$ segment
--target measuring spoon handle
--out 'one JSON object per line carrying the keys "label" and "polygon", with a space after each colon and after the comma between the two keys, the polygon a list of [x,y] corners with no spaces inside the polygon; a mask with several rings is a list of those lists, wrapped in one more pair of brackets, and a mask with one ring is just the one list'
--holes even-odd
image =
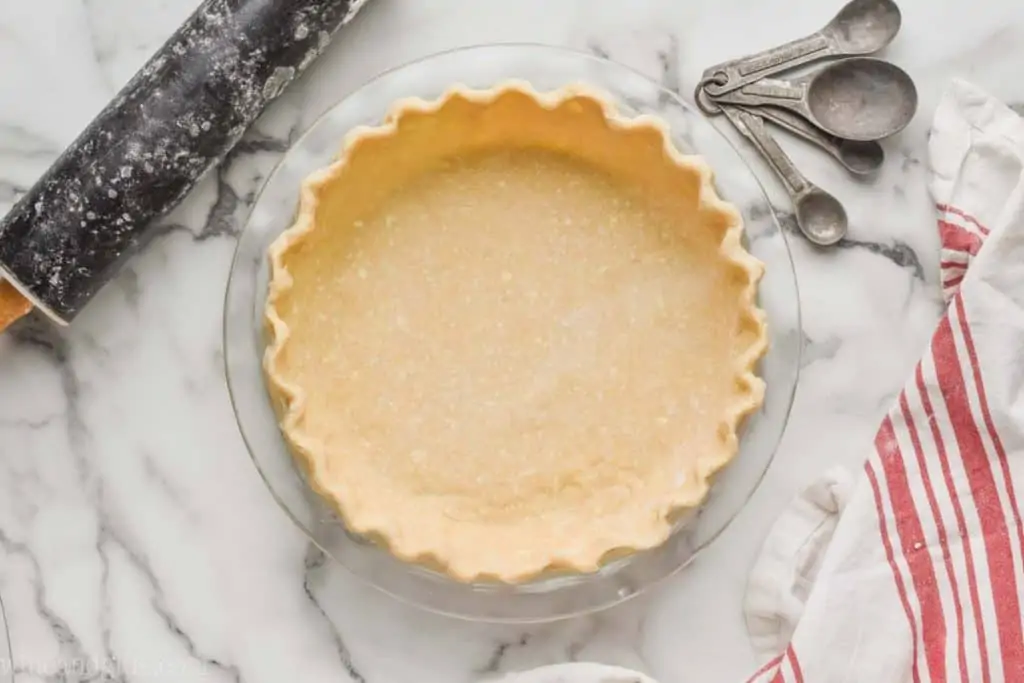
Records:
{"label": "measuring spoon handle", "polygon": [[746,86],[740,90],[730,92],[720,97],[713,97],[712,101],[720,106],[729,104],[747,107],[756,107],[771,106],[788,110],[807,118],[812,116],[807,104],[807,82],[803,80],[793,82],[774,79],[766,79]]}
{"label": "measuring spoon handle", "polygon": [[782,128],[822,148],[834,156],[839,157],[839,144],[838,139],[820,130],[801,117],[787,110],[768,107],[761,107],[757,112],[749,111],[747,113],[758,116],[777,125]]}
{"label": "measuring spoon handle", "polygon": [[758,116],[817,146],[832,156],[850,173],[860,176],[868,175],[877,171],[884,161],[884,151],[877,142],[859,142],[844,140],[822,131],[802,117],[787,110],[770,107],[762,107],[755,111],[747,111],[751,114]]}
{"label": "measuring spoon handle", "polygon": [[732,106],[723,106],[723,111],[737,130],[750,141],[783,182],[787,192],[794,201],[813,187],[798,169],[766,129],[762,118]]}
{"label": "measuring spoon handle", "polygon": [[704,72],[704,77],[707,81],[706,90],[710,96],[717,97],[733,91],[771,75],[831,56],[842,54],[841,48],[832,36],[822,30],[811,35],[759,53],[711,67]]}

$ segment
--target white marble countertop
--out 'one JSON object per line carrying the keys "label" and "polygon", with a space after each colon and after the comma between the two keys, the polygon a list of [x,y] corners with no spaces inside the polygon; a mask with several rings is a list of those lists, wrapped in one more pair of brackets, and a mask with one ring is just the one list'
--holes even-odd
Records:
{"label": "white marble countertop", "polygon": [[[419,612],[354,581],[314,552],[268,495],[237,432],[223,379],[221,340],[222,293],[236,237],[257,188],[289,140],[334,101],[382,69],[453,46],[499,41],[541,42],[601,51],[687,93],[704,66],[817,29],[833,12],[832,4],[795,0],[636,0],[523,0],[516,2],[374,0],[306,76],[268,113],[238,151],[165,221],[167,229],[64,333],[29,320],[0,340],[0,585],[9,620],[17,681],[80,679],[106,672],[112,680],[223,681],[470,681],[482,673],[585,658],[640,669],[667,683],[741,680],[755,665],[740,611],[746,573],[769,523],[799,487],[833,464],[858,465],[881,417],[927,339],[939,312],[935,221],[924,183],[926,133],[931,111],[950,76],[966,76],[1011,103],[1024,102],[1024,18],[1017,0],[955,1],[901,0],[905,28],[887,55],[913,74],[921,93],[921,113],[909,129],[887,145],[889,160],[876,182],[858,185],[815,151],[787,143],[808,175],[843,198],[852,217],[850,239],[834,252],[819,253],[794,240],[808,350],[790,426],[763,485],[737,521],[693,566],[639,599],[594,617],[534,627],[474,625]],[[197,4],[196,0],[0,0],[0,208],[5,211]]]}

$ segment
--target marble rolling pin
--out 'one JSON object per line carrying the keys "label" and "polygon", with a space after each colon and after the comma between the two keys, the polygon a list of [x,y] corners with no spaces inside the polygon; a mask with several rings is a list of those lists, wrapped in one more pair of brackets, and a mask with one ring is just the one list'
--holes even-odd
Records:
{"label": "marble rolling pin", "polygon": [[222,159],[271,100],[321,53],[334,31],[350,20],[367,0],[204,0],[200,6],[58,159],[0,223],[0,278],[0,331],[35,305],[57,323],[67,324],[116,272],[121,264],[145,243],[155,221],[176,205],[208,169]]}

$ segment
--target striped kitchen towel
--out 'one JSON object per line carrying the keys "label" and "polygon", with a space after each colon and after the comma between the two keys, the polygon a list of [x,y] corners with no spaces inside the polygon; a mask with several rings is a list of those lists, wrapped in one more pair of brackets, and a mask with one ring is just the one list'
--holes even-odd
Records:
{"label": "striped kitchen towel", "polygon": [[876,435],[874,450],[856,479],[834,472],[808,489],[776,524],[751,577],[746,604],[748,625],[756,647],[774,655],[750,682],[887,682],[954,681],[1024,683],[1024,531],[1019,504],[1024,497],[1024,121],[1009,108],[970,84],[954,81],[937,109],[929,143],[931,183],[942,247],[940,276],[947,308],[924,355]]}

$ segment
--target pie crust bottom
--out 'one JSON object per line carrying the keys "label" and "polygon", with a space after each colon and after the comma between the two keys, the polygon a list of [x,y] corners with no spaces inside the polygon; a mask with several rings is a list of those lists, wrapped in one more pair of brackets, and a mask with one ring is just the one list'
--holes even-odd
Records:
{"label": "pie crust bottom", "polygon": [[677,515],[704,500],[712,475],[736,455],[738,424],[763,401],[763,384],[751,371],[767,346],[764,321],[753,300],[762,265],[741,247],[742,222],[736,210],[716,197],[706,163],[673,149],[660,122],[650,118],[622,119],[601,97],[576,87],[542,95],[519,83],[507,83],[487,92],[455,88],[436,102],[402,101],[381,127],[353,130],[337,162],[306,180],[296,223],[271,246],[272,280],[266,314],[270,334],[264,365],[285,436],[316,490],[336,507],[351,530],[377,538],[400,557],[437,566],[460,580],[522,581],[549,570],[593,571],[611,555],[656,546],[665,540]]}

